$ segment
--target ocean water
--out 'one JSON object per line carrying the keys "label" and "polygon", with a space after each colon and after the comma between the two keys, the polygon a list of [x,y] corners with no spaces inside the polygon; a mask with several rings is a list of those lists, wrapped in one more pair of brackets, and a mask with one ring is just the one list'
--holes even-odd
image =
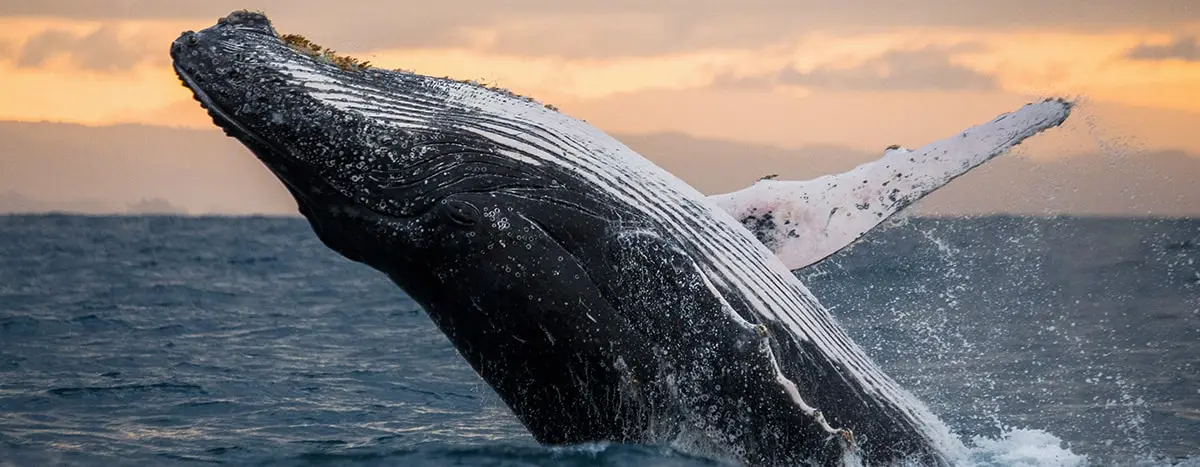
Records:
{"label": "ocean water", "polygon": [[[239,465],[712,465],[716,463],[658,446],[593,445],[555,448],[538,446],[413,302],[383,277],[324,248],[303,220],[270,218],[95,217],[46,215],[0,217],[0,465],[182,465],[220,463]],[[800,275],[861,345],[892,375],[931,406],[972,448],[972,465],[1200,465],[1200,220],[986,217],[969,219],[903,219]]]}

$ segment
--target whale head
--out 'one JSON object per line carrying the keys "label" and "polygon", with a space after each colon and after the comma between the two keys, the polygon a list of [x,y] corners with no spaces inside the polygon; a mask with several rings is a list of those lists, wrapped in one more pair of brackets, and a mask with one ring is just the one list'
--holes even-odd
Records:
{"label": "whale head", "polygon": [[454,122],[471,117],[462,100],[450,95],[450,86],[470,87],[474,93],[500,95],[493,90],[445,79],[375,69],[320,49],[297,36],[280,36],[263,14],[241,11],[220,19],[216,25],[197,32],[185,31],[170,47],[175,72],[220,128],[250,149],[284,184],[324,243],[349,258],[393,273],[396,261],[428,262],[430,253],[418,258],[421,247],[446,246],[446,239],[472,232],[473,226],[506,218],[510,227],[518,222],[503,205],[504,216],[494,211],[499,203],[482,201],[501,199],[505,189],[550,189],[559,183],[493,140],[463,130]]}

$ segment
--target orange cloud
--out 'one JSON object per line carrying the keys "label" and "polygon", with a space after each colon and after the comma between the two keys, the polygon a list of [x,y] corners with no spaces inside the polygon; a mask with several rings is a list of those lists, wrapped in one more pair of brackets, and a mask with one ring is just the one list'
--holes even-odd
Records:
{"label": "orange cloud", "polygon": [[15,57],[15,66],[24,68],[40,67],[53,58],[62,56],[70,59],[73,65],[86,70],[111,71],[128,69],[162,54],[155,54],[157,47],[149,47],[146,41],[133,37],[122,37],[119,30],[111,24],[105,24],[85,34],[78,34],[68,30],[51,29],[40,32],[27,40]]}
{"label": "orange cloud", "polygon": [[[591,53],[582,57],[543,52],[531,56],[500,52],[521,47],[500,45],[504,30],[511,40],[521,22],[461,29],[458,47],[379,48],[370,43],[332,44],[315,35],[310,37],[335,49],[351,52],[382,67],[411,69],[421,73],[483,80],[560,106],[615,132],[641,132],[666,129],[721,133],[724,128],[742,128],[732,138],[793,146],[834,135],[836,142],[865,144],[861,132],[871,132],[881,140],[934,134],[911,124],[847,114],[839,125],[861,125],[863,130],[844,131],[817,120],[808,125],[778,124],[821,115],[804,109],[832,106],[832,97],[863,103],[852,112],[903,111],[904,106],[926,105],[938,131],[945,125],[963,126],[1032,97],[1052,94],[1083,95],[1098,103],[1115,103],[1200,113],[1200,62],[1139,60],[1129,57],[1130,51],[1146,44],[1165,44],[1199,30],[1200,26],[1180,27],[1172,34],[1131,31],[1069,32],[901,28],[870,32],[821,31],[787,36],[769,43],[713,40],[704,47],[642,55]],[[10,44],[0,64],[0,119],[69,121],[94,124],[129,122],[206,127],[212,126],[165,64],[167,45],[183,30],[209,26],[210,21],[24,18],[0,19],[0,44]],[[535,17],[526,21],[527,32],[543,31],[548,23]],[[23,62],[21,57],[31,48],[42,52]],[[555,18],[566,29],[572,24],[560,13]],[[597,25],[579,18],[580,28]],[[106,57],[122,62],[104,67]],[[653,22],[633,25],[652,29]],[[823,131],[797,131],[815,127]]]}
{"label": "orange cloud", "polygon": [[148,112],[171,104],[186,96],[181,90],[173,74],[161,66],[140,65],[119,73],[113,73],[69,67],[61,62],[53,62],[41,68],[23,69],[8,65],[0,68],[0,119],[33,121],[44,120],[101,124],[115,122],[115,116],[132,112]]}
{"label": "orange cloud", "polygon": [[1094,100],[1195,112],[1200,112],[1200,101],[1194,98],[1200,90],[1200,62],[1157,62],[1129,59],[1129,52],[1148,39],[1160,38],[1161,34],[1100,34],[1029,33],[1010,37],[994,37],[987,41],[988,51],[964,54],[963,62],[997,77],[1003,87],[1014,92],[1043,94],[1054,93],[1082,94]]}
{"label": "orange cloud", "polygon": [[1167,60],[1200,61],[1200,36],[1192,35],[1175,38],[1171,41],[1166,43],[1143,43],[1130,50],[1126,57],[1136,60]]}
{"label": "orange cloud", "polygon": [[0,19],[0,42],[12,45],[0,61],[0,119],[17,120],[46,120],[101,124],[113,122],[115,115],[150,111],[170,104],[186,96],[178,87],[167,63],[167,43],[185,27],[177,23],[165,21],[80,21],[36,18],[22,19]]}

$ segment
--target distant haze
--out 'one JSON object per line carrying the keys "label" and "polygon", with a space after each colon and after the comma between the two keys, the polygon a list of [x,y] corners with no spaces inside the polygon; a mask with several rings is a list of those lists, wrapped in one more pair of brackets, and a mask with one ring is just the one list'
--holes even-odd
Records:
{"label": "distant haze", "polygon": [[[89,127],[73,124],[0,122],[0,167],[0,212],[33,212],[235,214],[297,215],[294,200],[246,148],[215,130],[176,129],[142,125]],[[949,215],[994,213],[1189,216],[1200,216],[1200,157],[1177,151],[1111,153],[1038,160],[1015,151],[961,177],[918,204],[918,213]],[[880,156],[836,146],[814,146],[792,149],[696,138],[679,134],[617,135],[621,141],[709,195],[739,189],[768,174],[779,174],[781,179],[804,179],[844,171]],[[1034,138],[1053,138],[1055,129]]]}

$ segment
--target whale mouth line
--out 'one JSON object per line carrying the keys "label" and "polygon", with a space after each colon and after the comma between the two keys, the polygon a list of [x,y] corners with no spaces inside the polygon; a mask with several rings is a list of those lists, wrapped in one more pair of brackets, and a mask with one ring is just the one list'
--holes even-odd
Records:
{"label": "whale mouth line", "polygon": [[308,197],[302,195],[306,192],[294,183],[290,177],[286,176],[276,167],[276,163],[291,166],[297,165],[286,156],[287,151],[251,130],[239,122],[227,112],[210,96],[203,90],[192,76],[180,67],[178,63],[174,63],[173,67],[176,74],[186,88],[192,91],[194,97],[209,114],[213,119],[215,124],[240,140],[243,137],[250,140],[254,145],[247,144],[248,149],[260,159],[267,160],[261,152],[268,152],[273,163],[264,164],[285,186],[298,199],[303,203],[307,204]]}
{"label": "whale mouth line", "polygon": [[177,64],[173,64],[174,71],[186,87],[192,91],[195,98],[201,105],[216,120],[219,126],[226,127],[226,125],[232,126],[236,131],[260,144],[270,151],[277,153],[284,153],[281,149],[241,124],[228,113],[207,94],[190,75]]}

